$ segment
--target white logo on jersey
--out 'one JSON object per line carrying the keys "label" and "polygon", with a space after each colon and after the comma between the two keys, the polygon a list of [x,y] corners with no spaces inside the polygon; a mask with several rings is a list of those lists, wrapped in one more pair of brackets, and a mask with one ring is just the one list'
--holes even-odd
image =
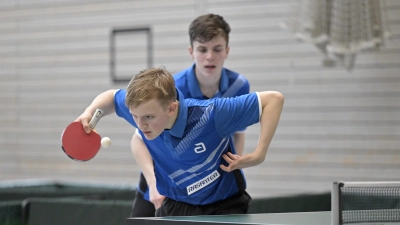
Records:
{"label": "white logo on jersey", "polygon": [[211,174],[204,178],[188,186],[187,185],[187,189],[188,195],[190,195],[198,191],[207,186],[216,180],[220,175],[216,169],[215,171],[211,173]]}
{"label": "white logo on jersey", "polygon": [[206,149],[206,148],[203,142],[201,142],[194,145],[198,147],[195,147],[194,150],[196,153],[201,153],[207,150]]}

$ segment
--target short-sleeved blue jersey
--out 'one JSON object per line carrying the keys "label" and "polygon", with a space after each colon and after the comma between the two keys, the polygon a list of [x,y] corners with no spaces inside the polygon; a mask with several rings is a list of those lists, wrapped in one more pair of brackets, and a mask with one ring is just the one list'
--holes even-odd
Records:
{"label": "short-sleeved blue jersey", "polygon": [[[152,140],[143,139],[154,161],[155,173],[157,181],[157,189],[160,194],[172,199],[196,205],[210,204],[229,197],[237,193],[238,189],[234,174],[226,172],[220,169],[220,164],[226,164],[221,155],[228,152],[229,148],[233,148],[232,134],[237,131],[259,122],[261,105],[257,92],[232,98],[215,98],[208,100],[184,99],[181,92],[177,89],[180,104],[178,117],[173,127],[165,131],[158,137]],[[137,128],[132,116],[125,104],[126,90],[119,90],[115,93],[114,100],[117,115],[123,118]]]}
{"label": "short-sleeved blue jersey", "polygon": [[[225,68],[223,68],[221,74],[219,89],[217,93],[212,97],[233,97],[241,95],[248,94],[250,89],[250,85],[248,80],[243,76],[235,72]],[[175,83],[176,87],[180,90],[185,98],[206,99],[202,93],[198,82],[195,73],[195,63],[192,66],[174,75]]]}
{"label": "short-sleeved blue jersey", "polygon": [[[248,94],[250,90],[250,85],[248,80],[244,76],[240,74],[225,68],[222,68],[219,89],[213,97],[233,97]],[[175,74],[174,77],[176,87],[182,92],[184,98],[207,99],[202,93],[200,87],[199,83],[196,77],[195,70],[195,64],[192,64],[192,66]],[[143,198],[149,201],[149,189],[146,185],[146,189],[141,189],[138,185],[138,191],[142,192]]]}

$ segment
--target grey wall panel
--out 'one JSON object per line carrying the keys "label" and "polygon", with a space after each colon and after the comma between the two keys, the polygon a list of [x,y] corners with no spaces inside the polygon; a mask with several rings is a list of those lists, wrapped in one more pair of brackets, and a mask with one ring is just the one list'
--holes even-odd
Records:
{"label": "grey wall panel", "polygon": [[[187,49],[189,42],[187,31],[190,22],[201,13],[219,13],[228,21],[232,29],[230,40],[231,51],[225,66],[246,76],[250,82],[252,91],[279,90],[285,95],[286,101],[280,123],[265,160],[260,166],[244,169],[247,178],[249,193],[255,197],[326,191],[330,189],[331,182],[339,180],[400,180],[400,156],[400,1],[387,0],[387,14],[392,36],[380,51],[364,52],[357,56],[355,68],[350,72],[340,65],[328,68],[322,66],[323,53],[309,43],[297,41],[290,31],[282,29],[281,24],[290,17],[292,1],[252,1],[230,0],[200,1],[121,1],[32,0],[16,1],[9,0],[0,2],[0,159],[0,180],[17,179],[48,178],[94,182],[135,184],[138,180],[139,170],[129,148],[129,141],[135,129],[115,116],[104,118],[97,126],[98,131],[112,139],[112,145],[106,149],[102,149],[94,159],[85,163],[75,162],[66,157],[60,147],[60,135],[65,126],[76,118],[97,94],[107,89],[125,88],[126,83],[112,84],[109,65],[110,55],[110,33],[115,28],[151,27],[153,36],[153,66],[164,66],[173,73],[188,67],[193,63]],[[134,64],[123,71],[133,75],[142,69],[140,61],[146,53],[142,41],[125,42],[118,50],[120,62]],[[253,151],[258,141],[259,124],[246,129],[246,153]]]}

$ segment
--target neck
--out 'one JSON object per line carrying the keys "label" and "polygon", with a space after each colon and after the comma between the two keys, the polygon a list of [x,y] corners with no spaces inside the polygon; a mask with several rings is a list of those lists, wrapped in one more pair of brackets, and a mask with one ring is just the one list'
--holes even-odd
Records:
{"label": "neck", "polygon": [[219,89],[218,86],[206,86],[200,85],[200,88],[203,95],[209,98],[213,98],[216,93],[218,90]]}
{"label": "neck", "polygon": [[209,76],[211,77],[198,76],[196,72],[196,77],[198,81],[202,94],[207,97],[210,98],[214,97],[215,93],[219,90],[220,78],[220,76]]}

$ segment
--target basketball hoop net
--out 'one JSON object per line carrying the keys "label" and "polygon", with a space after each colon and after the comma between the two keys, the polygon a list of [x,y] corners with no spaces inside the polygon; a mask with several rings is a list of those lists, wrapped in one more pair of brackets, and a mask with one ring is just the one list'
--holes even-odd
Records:
{"label": "basketball hoop net", "polygon": [[356,54],[365,50],[378,50],[384,43],[384,39],[391,36],[387,26],[387,21],[386,6],[384,0],[304,0],[296,2],[292,5],[293,7],[290,13],[292,16],[284,25],[294,33],[296,39],[312,43],[324,54],[323,66],[333,66],[338,61],[349,70],[353,69]]}

